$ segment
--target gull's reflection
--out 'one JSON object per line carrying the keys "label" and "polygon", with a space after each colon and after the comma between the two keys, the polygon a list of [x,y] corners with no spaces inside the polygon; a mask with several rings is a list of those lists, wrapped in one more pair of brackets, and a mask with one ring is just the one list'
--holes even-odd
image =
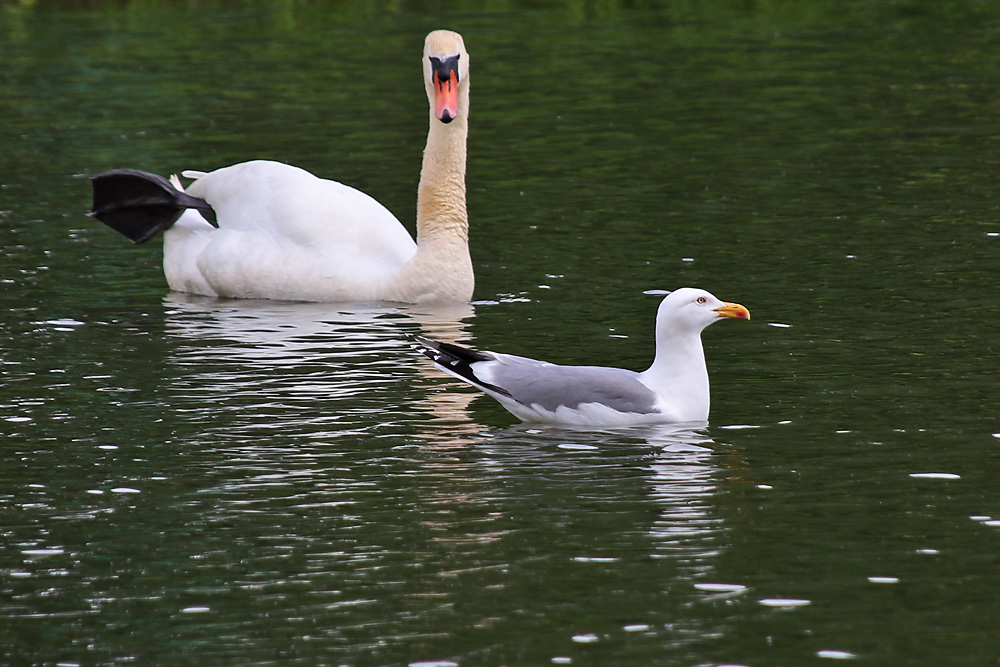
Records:
{"label": "gull's reflection", "polygon": [[[588,431],[523,424],[512,427],[480,442],[490,452],[500,455],[501,460],[516,456],[519,466],[530,465],[551,470],[566,466],[590,468],[595,480],[590,484],[593,490],[609,483],[604,481],[607,457],[612,456],[614,474],[621,474],[620,467],[639,466],[647,485],[646,498],[657,508],[656,517],[648,528],[652,557],[672,559],[686,579],[706,573],[719,550],[720,537],[725,527],[717,511],[718,484],[723,468],[720,462],[730,455],[706,433],[707,423],[653,425],[598,431]],[[637,462],[634,455],[637,446],[643,453]],[[632,454],[614,454],[621,449]],[[613,496],[614,489],[604,489]]]}
{"label": "gull's reflection", "polygon": [[651,489],[650,496],[660,507],[660,512],[651,529],[656,546],[654,557],[670,557],[691,575],[702,573],[710,569],[710,561],[717,553],[718,535],[724,528],[720,517],[716,515],[714,502],[720,469],[716,461],[720,455],[714,450],[715,443],[702,429],[685,426],[661,428],[649,438],[649,442],[657,447],[657,456],[647,467]]}

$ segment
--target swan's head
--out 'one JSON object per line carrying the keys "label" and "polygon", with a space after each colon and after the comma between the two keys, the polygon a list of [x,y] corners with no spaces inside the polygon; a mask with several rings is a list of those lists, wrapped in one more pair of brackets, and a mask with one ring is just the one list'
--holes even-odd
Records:
{"label": "swan's head", "polygon": [[467,114],[468,96],[469,56],[465,48],[462,37],[457,33],[445,30],[432,31],[426,38],[424,52],[424,70],[425,84],[433,116],[442,123],[449,123],[459,116]]}
{"label": "swan's head", "polygon": [[724,302],[705,290],[686,287],[670,292],[661,303],[657,315],[657,328],[675,331],[684,330],[699,333],[710,324],[725,318],[750,319],[748,308],[736,303]]}

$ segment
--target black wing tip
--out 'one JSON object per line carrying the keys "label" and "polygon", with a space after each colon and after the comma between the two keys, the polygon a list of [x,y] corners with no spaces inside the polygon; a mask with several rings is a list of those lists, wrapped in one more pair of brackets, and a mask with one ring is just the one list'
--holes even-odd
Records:
{"label": "black wing tip", "polygon": [[446,355],[467,363],[473,363],[477,361],[486,361],[494,359],[493,355],[473,348],[453,343],[448,343],[435,340],[419,335],[415,335],[418,344],[438,354]]}
{"label": "black wing tip", "polygon": [[435,340],[431,339],[419,334],[409,334],[409,337],[413,339],[417,344],[422,346],[433,347],[438,344]]}
{"label": "black wing tip", "polygon": [[503,388],[484,381],[477,377],[470,364],[483,361],[490,361],[496,358],[490,354],[455,344],[436,341],[420,335],[412,336],[417,342],[417,349],[439,367],[457,375],[479,388],[488,390],[507,397],[511,397],[511,393]]}
{"label": "black wing tip", "polygon": [[432,351],[439,353],[444,353],[461,358],[471,355],[481,355],[483,354],[471,348],[452,343],[448,343],[429,338],[419,334],[412,334],[411,337],[419,348]]}
{"label": "black wing tip", "polygon": [[422,354],[433,361],[437,362],[437,357],[441,356],[436,347],[438,342],[420,335],[412,335],[410,336],[415,342],[414,348]]}

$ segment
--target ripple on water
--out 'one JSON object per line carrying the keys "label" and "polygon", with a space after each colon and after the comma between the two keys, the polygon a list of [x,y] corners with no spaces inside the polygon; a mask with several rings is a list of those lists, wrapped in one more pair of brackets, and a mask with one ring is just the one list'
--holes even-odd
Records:
{"label": "ripple on water", "polygon": [[597,446],[582,444],[578,444],[566,443],[558,445],[559,450],[560,449],[576,451],[595,451],[599,449]]}
{"label": "ripple on water", "polygon": [[28,549],[20,551],[22,554],[28,556],[47,556],[60,555],[64,553],[64,548],[49,548],[47,549]]}
{"label": "ripple on water", "polygon": [[[57,327],[70,327],[81,326],[85,324],[84,322],[68,318],[64,319],[47,320],[38,324],[48,324]],[[57,329],[65,331],[71,329]]]}
{"label": "ripple on water", "polygon": [[211,611],[210,607],[204,606],[192,606],[181,609],[181,613],[188,614],[202,613],[206,613]]}
{"label": "ripple on water", "polygon": [[812,601],[805,599],[779,598],[767,598],[759,600],[759,604],[767,607],[778,608],[796,608],[810,605]]}
{"label": "ripple on water", "polygon": [[694,589],[707,592],[726,593],[739,593],[745,591],[747,587],[739,584],[717,583],[705,582],[694,584]]}
{"label": "ripple on water", "polygon": [[624,632],[645,632],[650,630],[652,628],[647,624],[631,624],[623,627]]}
{"label": "ripple on water", "polygon": [[960,479],[960,475],[952,473],[942,472],[927,472],[923,473],[910,473],[910,478],[925,479],[930,479],[951,480]]}
{"label": "ripple on water", "polygon": [[817,657],[829,659],[847,660],[856,659],[856,655],[846,651],[834,650],[821,650],[817,652]]}

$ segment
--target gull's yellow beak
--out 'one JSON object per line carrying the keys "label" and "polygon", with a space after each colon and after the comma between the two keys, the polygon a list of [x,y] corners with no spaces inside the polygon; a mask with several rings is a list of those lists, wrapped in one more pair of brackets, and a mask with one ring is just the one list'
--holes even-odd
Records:
{"label": "gull's yellow beak", "polygon": [[724,305],[714,310],[721,317],[726,317],[750,320],[750,314],[747,308],[738,303],[724,302]]}

